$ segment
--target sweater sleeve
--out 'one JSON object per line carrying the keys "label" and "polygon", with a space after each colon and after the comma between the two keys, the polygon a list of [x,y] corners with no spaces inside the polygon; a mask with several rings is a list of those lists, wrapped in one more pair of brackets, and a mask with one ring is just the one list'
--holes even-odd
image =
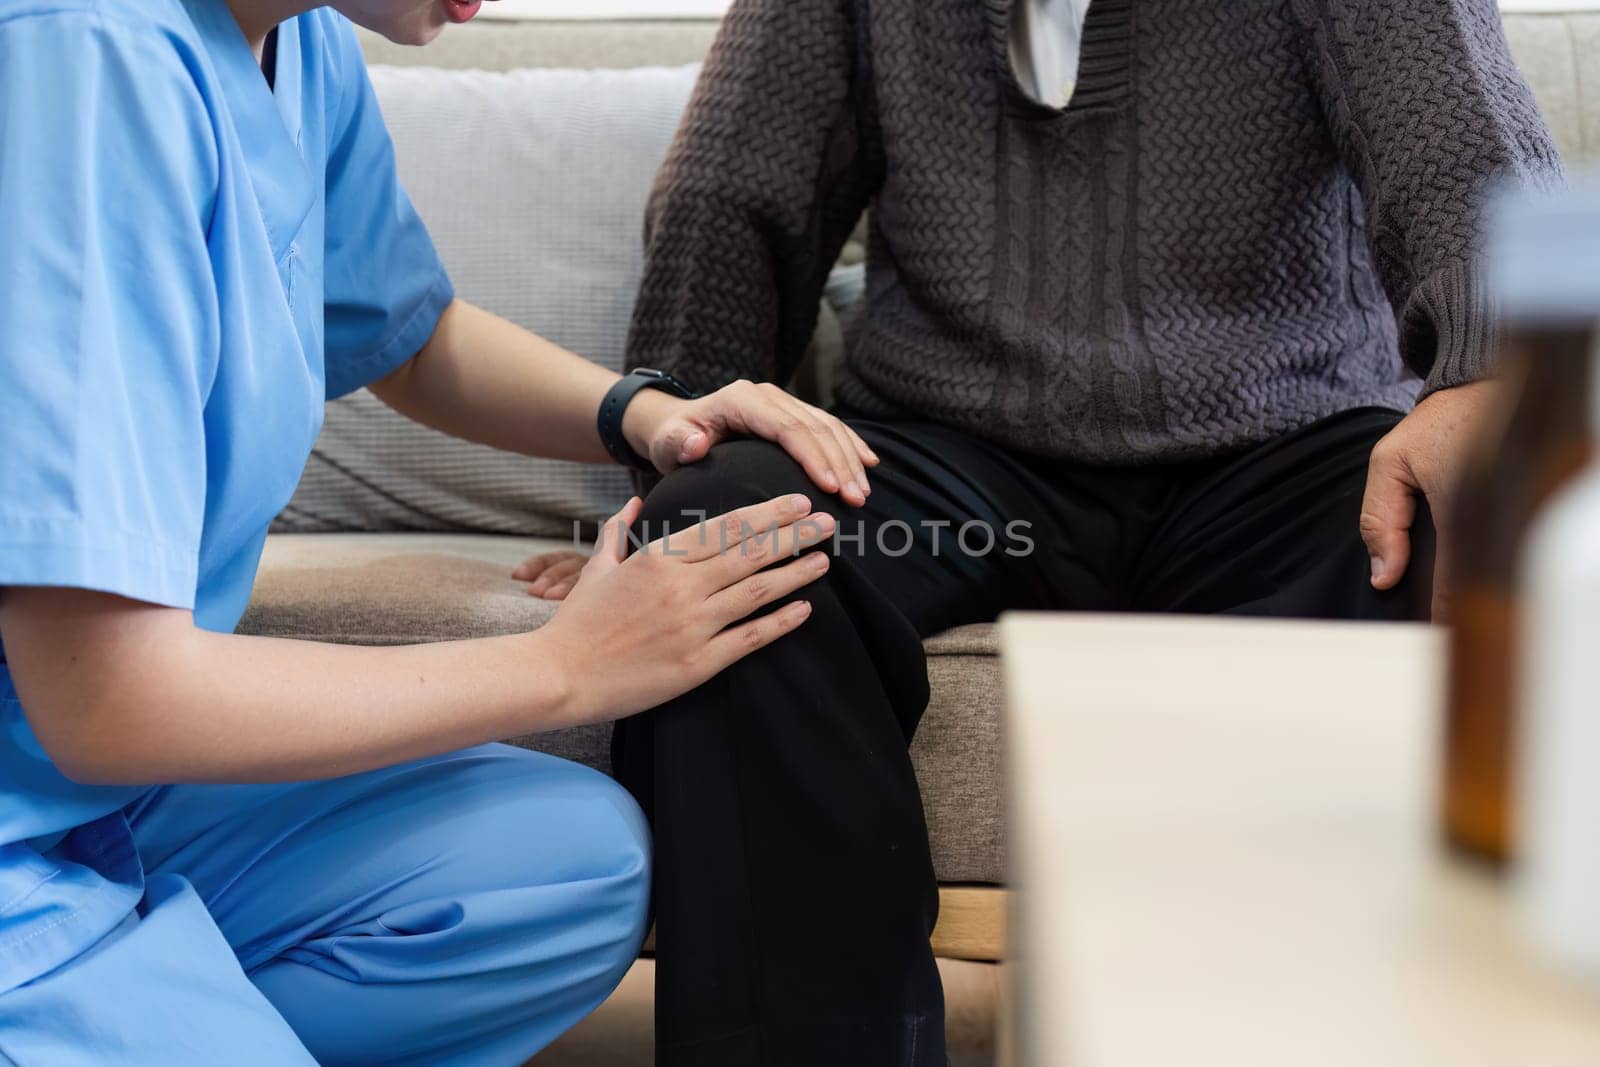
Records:
{"label": "sweater sleeve", "polygon": [[628,365],[666,368],[703,391],[739,378],[786,382],[810,341],[826,276],[880,180],[881,168],[870,163],[861,130],[870,106],[857,94],[855,0],[735,0],[710,55],[680,130],[652,192],[646,228],[646,263],[629,339]]}
{"label": "sweater sleeve", "polygon": [[1489,372],[1496,324],[1479,263],[1484,208],[1505,184],[1544,189],[1562,183],[1560,159],[1533,97],[1510,54],[1495,0],[1292,0],[1314,44],[1314,74],[1338,150],[1361,189],[1376,268],[1398,316],[1402,357],[1425,381],[1424,394],[1478,379]]}

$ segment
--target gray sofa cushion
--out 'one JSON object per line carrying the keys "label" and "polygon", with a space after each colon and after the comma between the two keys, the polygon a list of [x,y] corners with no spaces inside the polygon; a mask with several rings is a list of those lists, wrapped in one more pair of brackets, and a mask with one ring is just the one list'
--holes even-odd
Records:
{"label": "gray sofa cushion", "polygon": [[[501,635],[535,630],[555,612],[554,604],[527,596],[524,585],[509,578],[512,567],[533,552],[568,546],[572,543],[497,536],[404,534],[295,534],[270,537],[252,601],[239,630],[243,633],[368,645],[394,645]],[[927,642],[932,699],[913,746],[913,758],[922,790],[938,876],[945,883],[1002,883],[1004,876],[999,727],[999,674],[992,626],[974,626],[951,631]],[[609,726],[564,731],[520,739],[519,743],[607,770]]]}
{"label": "gray sofa cushion", "polygon": [[[673,69],[485,72],[374,67],[373,81],[395,142],[401,178],[430,230],[461,296],[611,369],[620,369],[642,262],[641,221],[654,174],[664,156],[697,74],[693,66]],[[277,526],[282,530],[466,530],[565,535],[574,520],[597,523],[615,511],[633,490],[621,468],[529,459],[450,438],[399,417],[365,390],[329,404],[324,428],[298,488]]]}

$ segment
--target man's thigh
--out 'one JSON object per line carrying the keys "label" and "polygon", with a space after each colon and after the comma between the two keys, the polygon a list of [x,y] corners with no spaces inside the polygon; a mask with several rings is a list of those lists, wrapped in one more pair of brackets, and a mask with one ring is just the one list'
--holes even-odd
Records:
{"label": "man's thigh", "polygon": [[1399,412],[1369,408],[1342,413],[1228,459],[1197,467],[1148,545],[1135,577],[1132,608],[1140,611],[1363,619],[1419,619],[1428,617],[1434,565],[1434,528],[1425,500],[1418,499],[1411,564],[1397,588],[1380,593],[1370,585],[1370,560],[1359,532],[1359,519],[1371,449],[1402,417]]}
{"label": "man's thigh", "polygon": [[1103,560],[1069,549],[1059,530],[1064,521],[1088,527],[1100,520],[1099,502],[1084,498],[1075,505],[1081,516],[1062,516],[1062,494],[1026,462],[969,435],[933,424],[849,419],[850,425],[868,442],[883,462],[868,473],[872,491],[864,507],[851,508],[811,484],[797,465],[776,446],[762,441],[739,441],[717,447],[706,460],[679,475],[695,488],[671,495],[709,515],[783,493],[801,492],[838,521],[835,554],[874,586],[924,636],[961,624],[991,620],[1004,609],[1070,606],[1091,609],[1108,606],[1110,599]]}

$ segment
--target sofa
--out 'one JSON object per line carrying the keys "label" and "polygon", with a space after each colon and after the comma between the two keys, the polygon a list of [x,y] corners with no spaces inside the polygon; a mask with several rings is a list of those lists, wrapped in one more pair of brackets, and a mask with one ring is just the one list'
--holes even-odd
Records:
{"label": "sofa", "polygon": [[[514,565],[538,550],[572,546],[571,538],[548,539],[453,529],[418,531],[275,533],[268,541],[253,600],[240,629],[248,633],[357,644],[390,645],[495,635],[532,630],[550,617],[555,606],[530,597],[509,575]],[[992,627],[971,625],[927,641],[932,699],[913,747],[942,893],[942,915],[933,940],[946,983],[952,1064],[992,1063],[1000,968],[1005,955],[1006,870],[1001,785],[1000,676]],[[480,21],[451,30],[426,50],[400,48],[367,35],[363,40],[370,64],[466,69],[671,67],[699,60],[715,34],[714,20]],[[1600,13],[1508,15],[1507,34],[1571,166],[1600,161],[1600,47]],[[543,1065],[649,1062],[652,967],[647,953],[606,1006],[537,1060]],[[517,740],[522,744],[605,768],[607,728],[591,728]],[[813,392],[840,353],[839,309],[824,309],[812,358]],[[437,234],[442,222],[427,218]]]}

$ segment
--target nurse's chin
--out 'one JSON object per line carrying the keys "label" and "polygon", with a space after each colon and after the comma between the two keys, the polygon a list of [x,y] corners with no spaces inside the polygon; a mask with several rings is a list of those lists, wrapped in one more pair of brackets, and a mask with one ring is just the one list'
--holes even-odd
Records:
{"label": "nurse's chin", "polygon": [[396,44],[408,46],[423,46],[435,40],[451,22],[443,17],[437,18],[414,18],[386,26],[372,26],[368,27]]}
{"label": "nurse's chin", "polygon": [[397,44],[412,46],[422,46],[431,42],[441,34],[446,24],[425,27],[410,34],[404,34],[397,36],[389,36],[389,40]]}
{"label": "nurse's chin", "polygon": [[418,46],[430,43],[450,24],[459,21],[458,12],[461,5],[454,0],[405,0],[404,4],[393,0],[335,0],[333,6],[359,25],[397,44]]}

